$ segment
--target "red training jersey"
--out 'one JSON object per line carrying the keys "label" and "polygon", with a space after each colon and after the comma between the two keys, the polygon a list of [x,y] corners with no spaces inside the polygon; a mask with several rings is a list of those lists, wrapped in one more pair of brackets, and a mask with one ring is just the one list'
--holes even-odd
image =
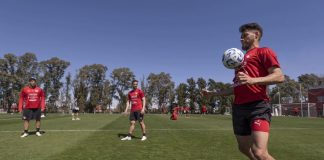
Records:
{"label": "red training jersey", "polygon": [[27,86],[23,88],[20,94],[19,102],[19,106],[18,107],[19,111],[22,111],[24,105],[24,108],[34,109],[41,108],[43,112],[45,108],[45,94],[42,89],[36,86],[35,88],[32,88],[28,86]]}
{"label": "red training jersey", "polygon": [[205,113],[207,112],[207,107],[206,106],[202,106],[202,112]]}
{"label": "red training jersey", "polygon": [[143,96],[144,98],[145,96],[143,91],[139,89],[137,89],[130,91],[128,94],[128,99],[131,103],[131,112],[141,110],[143,107],[142,100]]}
{"label": "red training jersey", "polygon": [[[277,57],[274,51],[273,51],[269,48],[254,48],[250,50],[245,54],[244,59],[242,66],[238,69],[235,70],[235,75],[239,72],[243,72],[247,74],[251,77],[264,77],[268,75],[268,69],[272,67],[280,67],[280,65],[277,59]],[[234,96],[235,94],[234,104],[242,104],[260,100],[269,101],[269,98],[267,94],[267,86],[265,85],[242,85],[237,83],[236,76],[233,80],[234,84]]]}

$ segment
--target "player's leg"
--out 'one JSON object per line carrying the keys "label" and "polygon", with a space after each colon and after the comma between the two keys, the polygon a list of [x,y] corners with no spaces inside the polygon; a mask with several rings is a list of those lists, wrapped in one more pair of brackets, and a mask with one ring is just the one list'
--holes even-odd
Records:
{"label": "player's leg", "polygon": [[134,112],[131,112],[129,117],[130,123],[129,131],[127,136],[121,139],[123,141],[127,140],[131,140],[131,137],[133,132],[135,128],[135,123],[136,121]]}
{"label": "player's leg", "polygon": [[253,141],[251,135],[251,129],[249,120],[246,117],[249,115],[250,111],[244,106],[235,106],[235,104],[232,108],[232,118],[234,134],[235,134],[238,145],[238,150],[239,148],[240,152],[247,156],[250,160],[254,160],[256,159],[251,149],[252,143]]}
{"label": "player's leg", "polygon": [[41,109],[37,109],[36,111],[35,109],[33,113],[36,120],[36,125],[35,123],[36,127],[36,134],[37,136],[41,136],[40,130],[41,124]]}
{"label": "player's leg", "polygon": [[29,109],[24,109],[23,112],[23,116],[22,118],[24,122],[23,123],[24,132],[23,133],[21,136],[23,138],[28,136],[29,135],[28,132],[29,126],[29,122],[31,118],[31,110]]}
{"label": "player's leg", "polygon": [[135,122],[137,121],[132,120],[134,121],[130,121],[130,125],[129,132],[127,132],[131,135],[132,135],[135,129]]}
{"label": "player's leg", "polygon": [[256,159],[253,153],[251,148],[252,144],[253,140],[252,142],[252,137],[250,136],[244,136],[236,135],[237,143],[238,143],[238,147],[241,153],[242,153],[247,156],[250,160],[256,160]]}
{"label": "player's leg", "polygon": [[252,143],[253,141],[252,147],[252,151],[254,155],[257,159],[264,160],[271,160],[275,159],[268,153],[268,144],[270,127],[271,115],[271,106],[266,102],[258,102],[253,108],[255,109],[254,110],[251,114],[252,119],[250,124],[252,133]]}
{"label": "player's leg", "polygon": [[79,115],[79,111],[77,111],[76,114],[76,120],[80,120]]}
{"label": "player's leg", "polygon": [[142,136],[141,141],[145,141],[147,139],[146,134],[146,126],[144,122],[144,114],[138,113],[138,118],[137,118],[140,124],[142,132]]}
{"label": "player's leg", "polygon": [[127,140],[131,140],[133,138],[131,138],[135,128],[135,121],[133,120],[130,121],[130,126],[129,131],[127,136],[121,139],[123,141]]}
{"label": "player's leg", "polygon": [[72,109],[72,120],[76,120],[75,113],[76,115],[75,110],[75,109]]}
{"label": "player's leg", "polygon": [[252,131],[252,151],[256,158],[262,160],[271,160],[275,159],[268,153],[267,145],[268,147],[269,131],[269,123],[267,120],[261,119],[254,119],[251,125]]}

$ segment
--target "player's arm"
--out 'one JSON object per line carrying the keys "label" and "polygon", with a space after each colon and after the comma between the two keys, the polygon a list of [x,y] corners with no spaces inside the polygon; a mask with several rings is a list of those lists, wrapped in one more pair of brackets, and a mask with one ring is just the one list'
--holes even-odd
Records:
{"label": "player's arm", "polygon": [[23,107],[24,94],[22,90],[19,97],[18,109],[21,114]]}
{"label": "player's arm", "polygon": [[234,92],[234,91],[233,87],[230,87],[230,88],[222,90],[216,91],[210,91],[206,89],[202,89],[202,94],[208,96],[212,95],[217,96],[228,96],[233,94]]}
{"label": "player's arm", "polygon": [[131,102],[130,103],[129,98],[126,103],[126,107],[124,113],[127,113],[129,107]]}
{"label": "player's arm", "polygon": [[253,78],[243,72],[238,72],[237,76],[239,81],[241,84],[254,85],[270,85],[274,84],[281,83],[284,81],[284,76],[281,69],[278,67],[270,67],[268,70],[268,75],[264,77],[257,77]]}
{"label": "player's arm", "polygon": [[45,110],[45,94],[42,90],[41,95],[41,111],[44,112]]}
{"label": "player's arm", "polygon": [[144,96],[142,99],[142,104],[143,104],[141,112],[141,114],[144,114],[145,112],[146,100]]}

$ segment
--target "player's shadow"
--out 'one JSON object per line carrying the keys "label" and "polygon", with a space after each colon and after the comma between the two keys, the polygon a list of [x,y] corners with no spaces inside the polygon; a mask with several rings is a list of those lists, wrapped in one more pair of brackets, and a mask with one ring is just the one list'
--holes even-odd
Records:
{"label": "player's shadow", "polygon": [[[124,138],[124,137],[128,136],[128,134],[118,133],[118,137],[120,138]],[[132,136],[132,139],[142,139],[140,137]]]}
{"label": "player's shadow", "polygon": [[[31,131],[27,133],[30,135],[36,135],[36,131]],[[41,134],[45,134],[47,132],[43,131],[40,131]]]}

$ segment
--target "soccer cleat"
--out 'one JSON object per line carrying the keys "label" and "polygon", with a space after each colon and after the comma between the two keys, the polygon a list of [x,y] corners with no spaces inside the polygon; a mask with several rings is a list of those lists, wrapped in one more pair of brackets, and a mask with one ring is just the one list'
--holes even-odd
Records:
{"label": "soccer cleat", "polygon": [[36,132],[36,136],[41,136],[43,135],[39,132]]}
{"label": "soccer cleat", "polygon": [[147,140],[147,137],[145,136],[144,135],[141,139],[141,141],[143,141]]}
{"label": "soccer cleat", "polygon": [[25,132],[21,135],[21,138],[27,137],[29,134]]}
{"label": "soccer cleat", "polygon": [[80,118],[76,118],[76,120],[80,120]]}
{"label": "soccer cleat", "polygon": [[72,120],[75,120],[75,118],[72,118]]}
{"label": "soccer cleat", "polygon": [[122,141],[131,140],[131,137],[129,136],[127,136],[121,139]]}

